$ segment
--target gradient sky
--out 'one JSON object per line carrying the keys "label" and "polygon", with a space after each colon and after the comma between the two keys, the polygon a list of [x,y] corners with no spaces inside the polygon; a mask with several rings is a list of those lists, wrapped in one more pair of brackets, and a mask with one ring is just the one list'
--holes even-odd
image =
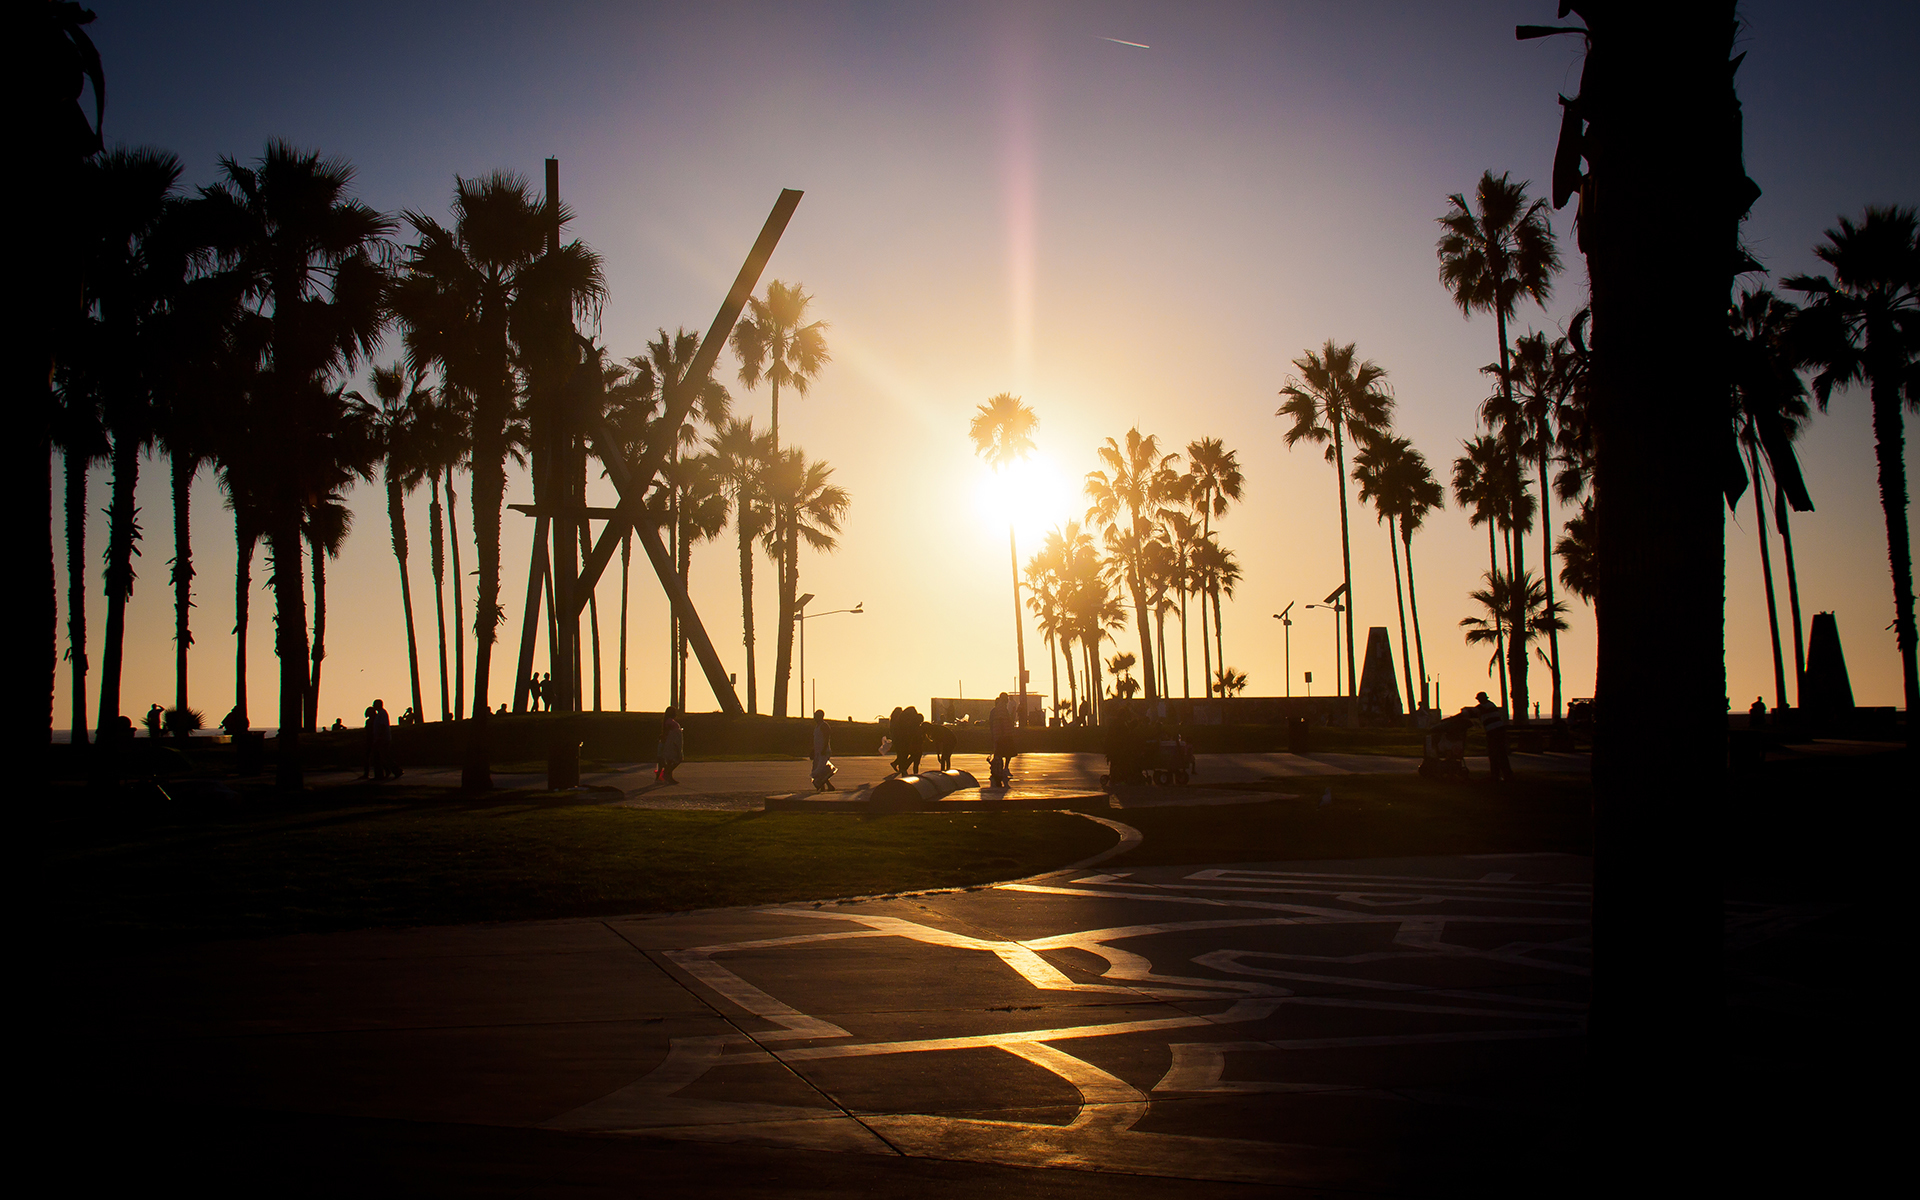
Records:
{"label": "gradient sky", "polygon": [[[1434,219],[1487,168],[1546,186],[1563,94],[1578,89],[1578,39],[1515,42],[1515,23],[1553,21],[1554,3],[1121,5],[181,4],[96,0],[110,143],[159,145],[181,155],[189,186],[212,181],[221,155],[252,159],[275,136],[352,162],[361,199],[384,210],[445,214],[455,179],[505,167],[539,181],[543,157],[558,157],[573,232],[604,255],[611,294],[595,332],[617,357],[638,354],[659,326],[705,329],[780,187],[807,193],[766,274],[810,290],[835,357],[805,398],[783,395],[782,436],[832,464],[853,502],[837,554],[804,556],[800,583],[820,611],[865,602],[866,614],[810,621],[806,666],[830,715],[865,717],[939,694],[987,695],[1014,682],[1004,517],[965,433],[975,406],[1000,390],[1018,393],[1038,412],[1041,475],[1018,507],[1023,559],[1049,524],[1085,511],[1079,486],[1100,441],[1137,425],[1174,449],[1211,435],[1240,452],[1247,495],[1217,528],[1246,573],[1225,614],[1226,656],[1262,695],[1286,692],[1280,608],[1324,597],[1341,579],[1334,474],[1315,449],[1287,450],[1276,395],[1302,351],[1335,337],[1388,369],[1397,424],[1445,478],[1489,385],[1478,369],[1497,356],[1492,321],[1463,318],[1437,279]],[[1745,237],[1775,277],[1817,268],[1810,249],[1839,214],[1920,199],[1920,6],[1746,3],[1739,40],[1748,170],[1763,189]],[[1818,511],[1795,519],[1804,612],[1836,611],[1859,703],[1900,703],[1891,596],[1865,393],[1845,392],[1802,438],[1802,456]],[[396,712],[408,703],[405,639],[381,488],[355,490],[356,527],[330,578],[323,720],[355,716],[377,694]],[[1428,667],[1448,708],[1496,685],[1457,627],[1486,562],[1486,537],[1449,507],[1414,539]],[[232,529],[214,480],[204,473],[194,488],[195,599],[192,703],[215,722],[232,702]],[[173,697],[166,466],[147,462],[139,495],[145,547],[129,615],[124,713]],[[1728,691],[1738,708],[1773,690],[1751,501],[1727,519]],[[655,710],[665,702],[666,606],[642,559],[632,581],[630,706]],[[693,596],[730,670],[742,671],[736,553],[726,540],[695,551]],[[1387,533],[1354,507],[1356,626],[1396,625]],[[508,699],[532,521],[509,512],[495,700]],[[1292,692],[1325,694],[1334,667],[1331,617],[1296,610]],[[424,491],[408,505],[428,711],[438,713]],[[277,675],[268,592],[253,601],[250,690],[256,722],[270,723]],[[1592,694],[1593,615],[1575,599],[1562,651],[1568,697]],[[1568,265],[1547,308],[1522,310],[1515,328],[1557,330],[1582,303],[1586,281],[1568,238]],[[616,707],[617,579],[600,587],[605,706]],[[763,681],[771,676],[775,599],[764,559],[758,601]],[[766,419],[767,391],[739,387],[730,353],[718,368],[740,411]],[[1033,688],[1050,688],[1045,645],[1028,625]],[[104,609],[96,579],[88,605],[95,668]],[[1675,594],[1674,620],[1696,620],[1712,601]],[[96,564],[106,522],[96,514],[88,538]],[[524,474],[510,479],[509,500],[531,500]]]}

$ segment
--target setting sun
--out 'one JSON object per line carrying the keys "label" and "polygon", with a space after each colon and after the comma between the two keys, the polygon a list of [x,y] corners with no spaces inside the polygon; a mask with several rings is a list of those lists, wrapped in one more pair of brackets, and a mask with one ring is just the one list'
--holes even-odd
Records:
{"label": "setting sun", "polygon": [[997,528],[1011,522],[1024,554],[1032,541],[1063,521],[1080,517],[1086,506],[1076,477],[1059,466],[1052,457],[1042,450],[997,472],[981,466],[974,490],[974,511]]}

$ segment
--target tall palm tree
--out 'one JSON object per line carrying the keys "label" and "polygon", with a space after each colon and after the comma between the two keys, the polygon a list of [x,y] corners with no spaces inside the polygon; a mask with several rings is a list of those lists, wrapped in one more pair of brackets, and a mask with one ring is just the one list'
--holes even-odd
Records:
{"label": "tall palm tree", "polygon": [[375,398],[367,413],[384,478],[392,548],[399,571],[413,711],[425,719],[409,571],[409,542],[405,514],[405,499],[424,479],[428,470],[422,441],[425,434],[419,415],[432,404],[431,389],[426,386],[422,375],[398,363],[374,367],[370,377]]}
{"label": "tall palm tree", "polygon": [[1583,501],[1578,513],[1563,524],[1563,535],[1557,547],[1562,564],[1560,578],[1570,591],[1591,605],[1597,591],[1597,545],[1593,527],[1593,502],[1590,496]]}
{"label": "tall palm tree", "polygon": [[[463,712],[464,664],[457,530],[453,515],[452,475],[467,457],[466,406],[442,388],[421,388],[412,420],[416,435],[415,448],[429,488],[430,565],[434,588],[441,721],[453,721]],[[454,658],[450,696],[448,652],[448,630],[445,607],[448,550],[452,550],[455,585]],[[446,502],[443,510],[443,482]]]}
{"label": "tall palm tree", "polygon": [[453,394],[469,402],[470,496],[479,561],[474,624],[476,643],[472,712],[487,710],[491,657],[500,621],[500,539],[506,463],[511,449],[518,383],[514,364],[536,352],[534,343],[552,340],[557,314],[590,310],[605,294],[599,258],[577,240],[549,248],[549,233],[568,222],[571,213],[534,198],[526,178],[497,170],[479,179],[456,178],[452,224],[446,225],[415,211],[404,214],[416,233],[393,292],[393,307],[405,326],[409,359],[415,366],[438,363]]}
{"label": "tall palm tree", "polygon": [[1096,453],[1105,468],[1087,474],[1085,489],[1091,501],[1085,520],[1101,522],[1106,553],[1117,558],[1133,602],[1134,617],[1139,636],[1147,700],[1158,699],[1154,654],[1147,614],[1144,556],[1158,525],[1182,491],[1177,453],[1161,454],[1156,435],[1143,435],[1137,426],[1128,431],[1124,445],[1108,437]]}
{"label": "tall palm tree", "polygon": [[[1204,534],[1202,525],[1185,512],[1176,509],[1168,512],[1163,523],[1167,542],[1172,554],[1171,568],[1174,578],[1174,586],[1178,593],[1183,684],[1182,689],[1183,698],[1191,698],[1190,679],[1187,598],[1197,590],[1193,554]],[[1203,638],[1203,652],[1207,651]]]}
{"label": "tall palm tree", "polygon": [[1198,572],[1213,610],[1215,660],[1225,667],[1223,635],[1222,597],[1231,598],[1243,574],[1234,552],[1220,544],[1217,535],[1198,544],[1195,555]]}
{"label": "tall palm tree", "polygon": [[[1562,265],[1542,198],[1528,203],[1525,181],[1515,184],[1505,172],[1496,179],[1488,169],[1478,184],[1473,205],[1459,192],[1448,197],[1449,210],[1436,219],[1445,231],[1436,246],[1440,264],[1439,275],[1465,317],[1476,311],[1494,314],[1499,344],[1499,370],[1506,406],[1512,407],[1510,356],[1507,327],[1523,297],[1543,306],[1551,295],[1552,281]],[[1515,704],[1525,710],[1525,654],[1511,655],[1508,668],[1514,673]],[[1523,545],[1515,541],[1510,575],[1524,567]],[[1517,477],[1520,462],[1516,453],[1514,468]]]}
{"label": "tall palm tree", "polygon": [[[774,463],[780,462],[778,418],[780,389],[784,383],[804,397],[821,368],[831,360],[825,341],[826,321],[806,319],[812,299],[801,285],[774,280],[768,283],[765,299],[749,296],[746,313],[735,325],[730,341],[740,363],[740,378],[745,386],[753,389],[764,375],[772,390],[770,434]],[[774,714],[785,715],[792,651],[797,595],[797,542],[791,542],[778,563],[778,614],[777,618]]]}
{"label": "tall palm tree", "polygon": [[166,363],[178,350],[166,335],[168,308],[180,296],[188,263],[188,246],[180,235],[179,160],[170,153],[144,149],[112,151],[84,167],[81,178],[89,204],[91,235],[83,245],[86,313],[68,386],[90,392],[101,409],[111,441],[112,480],[105,576],[107,604],[100,681],[98,728],[118,726],[127,607],[133,587],[140,534],[135,498],[141,456],[160,431]]}
{"label": "tall palm tree", "polygon": [[[982,457],[996,473],[1031,455],[1036,446],[1032,436],[1037,424],[1037,415],[1020,398],[1004,392],[992,397],[978,408],[970,423],[969,432],[977,456]],[[1024,724],[1027,712],[1024,646],[1024,621],[1021,610],[1019,569],[1014,524],[1010,518],[1008,524],[1010,560],[1013,577],[1018,699],[1017,720]]]}
{"label": "tall palm tree", "polygon": [[[254,507],[272,557],[280,680],[278,780],[281,787],[297,789],[303,781],[298,748],[306,692],[307,628],[301,564],[302,525],[311,510],[334,500],[353,475],[337,440],[350,415],[348,401],[327,381],[373,351],[384,323],[386,278],[375,259],[395,225],[390,219],[348,197],[352,167],[275,141],[253,167],[223,158],[221,183],[202,189],[201,201],[222,271],[235,281],[245,297],[249,343],[260,349],[239,435],[257,448],[237,488]],[[227,466],[232,471],[242,456],[236,453]]]}
{"label": "tall palm tree", "polygon": [[1059,580],[1045,552],[1038,552],[1030,557],[1026,570],[1027,594],[1027,607],[1033,615],[1047,645],[1050,677],[1050,714],[1057,713],[1060,700],[1058,660],[1055,653],[1064,624],[1064,610],[1062,605]]}
{"label": "tall palm tree", "polygon": [[[811,550],[830,554],[836,547],[841,522],[850,503],[849,493],[830,481],[834,469],[823,461],[808,461],[797,445],[777,453],[766,475],[766,489],[773,520],[761,537],[768,556],[793,565],[787,573],[789,593],[797,598],[798,550],[803,543]],[[787,675],[791,667],[791,659],[778,658],[773,715],[786,716]],[[782,606],[781,619],[790,626],[799,619],[798,607],[790,597]],[[791,628],[781,640],[783,645],[791,646]],[[803,698],[805,682],[801,681]]]}
{"label": "tall palm tree", "polygon": [[302,532],[307,544],[313,591],[313,624],[310,655],[311,673],[307,686],[303,731],[313,733],[320,727],[319,700],[325,649],[326,619],[326,561],[337,558],[351,532],[353,511],[336,496],[307,507],[302,520]]}
{"label": "tall palm tree", "polygon": [[[1454,460],[1453,489],[1456,502],[1469,513],[1470,525],[1486,525],[1489,537],[1489,572],[1503,573],[1499,550],[1501,533],[1505,533],[1507,571],[1511,572],[1513,534],[1524,518],[1525,528],[1531,527],[1530,493],[1514,493],[1514,482],[1518,477],[1507,461],[1508,445],[1491,435],[1482,434],[1462,443],[1465,453]],[[1500,612],[1495,611],[1492,638],[1495,649],[1502,709],[1509,708],[1509,635]],[[1525,652],[1515,647],[1514,654]]]}
{"label": "tall palm tree", "polygon": [[1131,677],[1132,668],[1137,664],[1136,655],[1127,651],[1120,651],[1106,660],[1106,669],[1115,679],[1109,694],[1113,698],[1123,700],[1131,699],[1140,689],[1139,683]]}
{"label": "tall palm tree", "polygon": [[1406,713],[1415,711],[1417,696],[1413,684],[1413,666],[1407,630],[1407,612],[1401,576],[1397,522],[1405,502],[1404,488],[1405,460],[1413,451],[1410,439],[1388,435],[1377,438],[1356,453],[1352,475],[1359,488],[1359,498],[1363,503],[1371,501],[1376,509],[1377,521],[1386,525],[1389,538],[1402,647],[1401,653],[1406,697]]}
{"label": "tall palm tree", "polygon": [[[1093,544],[1078,522],[1069,521],[1046,532],[1041,547],[1030,560],[1028,571],[1029,586],[1034,589],[1036,605],[1044,602],[1044,608],[1036,607],[1041,623],[1066,665],[1073,715],[1078,713],[1080,690],[1072,648],[1081,635],[1078,620],[1078,607],[1085,582],[1096,574],[1097,557]],[[1056,705],[1059,699],[1057,671],[1053,683]]]}
{"label": "tall palm tree", "polygon": [[[1824,412],[1835,388],[1865,383],[1871,399],[1880,495],[1887,532],[1889,561],[1894,591],[1896,636],[1902,658],[1904,700],[1907,713],[1920,712],[1920,671],[1916,667],[1916,633],[1904,450],[1903,408],[1920,410],[1920,247],[1915,208],[1869,207],[1859,225],[1842,216],[1814,253],[1831,268],[1831,276],[1794,276],[1783,283],[1809,297],[1802,320],[1805,355],[1815,368],[1814,396]],[[1910,719],[1908,726],[1910,744],[1920,733]]]}
{"label": "tall palm tree", "polygon": [[1329,338],[1321,352],[1308,351],[1292,362],[1300,376],[1290,377],[1279,393],[1286,400],[1276,414],[1293,420],[1284,438],[1289,449],[1302,440],[1326,444],[1326,460],[1336,468],[1342,536],[1343,576],[1347,608],[1346,636],[1348,696],[1357,697],[1353,627],[1355,598],[1351,583],[1350,540],[1346,482],[1345,442],[1348,437],[1363,446],[1389,429],[1394,401],[1385,384],[1386,371],[1371,361],[1356,361],[1355,343],[1339,346]]}
{"label": "tall palm tree", "polygon": [[[1231,504],[1240,501],[1244,479],[1237,461],[1237,452],[1226,449],[1220,438],[1203,438],[1188,444],[1187,496],[1191,508],[1200,519],[1200,542],[1212,537],[1211,520],[1225,515]],[[1205,601],[1203,596],[1201,622],[1203,633],[1206,625]],[[1212,672],[1208,669],[1204,677],[1211,680]]]}
{"label": "tall palm tree", "polygon": [[[1533,332],[1517,340],[1505,368],[1497,363],[1482,369],[1500,381],[1500,390],[1483,403],[1482,416],[1490,428],[1498,429],[1507,442],[1514,464],[1531,463],[1537,467],[1542,538],[1542,575],[1548,603],[1553,603],[1551,491],[1547,474],[1561,442],[1560,432],[1583,374],[1583,361],[1565,336],[1549,343],[1543,333]],[[1548,630],[1553,691],[1552,719],[1560,720],[1562,712],[1562,684],[1556,631]],[[1519,672],[1518,703],[1523,710],[1526,702],[1525,671]],[[1525,492],[1526,484],[1516,482],[1515,493]]]}
{"label": "tall palm tree", "polygon": [[67,386],[63,369],[51,439],[63,458],[68,620],[68,657],[70,677],[70,744],[81,746],[88,744],[90,719],[87,710],[86,554],[87,478],[91,465],[105,460],[111,449],[95,397],[83,386]]}
{"label": "tall palm tree", "polygon": [[1416,585],[1412,551],[1412,536],[1432,511],[1445,506],[1445,491],[1433,476],[1423,454],[1417,450],[1409,449],[1396,476],[1396,487],[1400,494],[1397,510],[1407,570],[1407,591],[1420,681],[1420,708],[1428,707],[1428,676],[1424,663],[1424,649],[1418,613]]}
{"label": "tall palm tree", "polygon": [[737,536],[742,602],[743,643],[746,661],[747,713],[757,713],[757,678],[754,625],[752,544],[771,524],[766,480],[774,454],[771,434],[756,434],[751,419],[728,419],[708,438],[716,469],[729,502]]}
{"label": "tall palm tree", "polygon": [[[731,503],[713,457],[708,454],[682,458],[662,469],[678,506],[672,522],[677,528],[674,556],[681,588],[684,593],[690,586],[691,551],[695,544],[717,538],[726,528]],[[682,710],[686,704],[689,664],[688,637],[685,627],[680,627],[673,657],[674,693]]]}

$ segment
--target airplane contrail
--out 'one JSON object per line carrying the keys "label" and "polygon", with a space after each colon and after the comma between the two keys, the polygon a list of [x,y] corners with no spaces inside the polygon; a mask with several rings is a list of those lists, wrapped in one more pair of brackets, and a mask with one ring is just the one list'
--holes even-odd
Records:
{"label": "airplane contrail", "polygon": [[1109,37],[1102,37],[1101,40],[1105,40],[1117,44],[1143,49],[1150,49],[1150,45]]}

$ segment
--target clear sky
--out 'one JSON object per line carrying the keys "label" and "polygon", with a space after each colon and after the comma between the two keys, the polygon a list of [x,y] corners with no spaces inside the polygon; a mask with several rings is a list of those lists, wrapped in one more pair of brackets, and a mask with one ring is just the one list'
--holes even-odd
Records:
{"label": "clear sky", "polygon": [[[1010,689],[1014,672],[1005,525],[965,432],[974,407],[1001,390],[1020,394],[1038,413],[1042,479],[1017,507],[1023,560],[1047,526],[1085,511],[1079,486],[1100,441],[1137,425],[1173,449],[1212,435],[1239,452],[1246,497],[1217,527],[1245,571],[1225,614],[1226,656],[1264,696],[1287,691],[1280,608],[1322,598],[1341,578],[1334,472],[1313,448],[1286,449],[1276,395],[1302,351],[1336,338],[1388,369],[1397,422],[1445,480],[1489,384],[1478,368],[1497,357],[1492,321],[1463,318],[1437,279],[1434,219],[1488,167],[1546,188],[1562,94],[1578,90],[1579,40],[1514,41],[1514,24],[1554,20],[1551,0],[1463,6],[1380,4],[190,4],[96,0],[109,141],[177,151],[191,186],[212,181],[221,155],[250,159],[274,136],[351,161],[367,204],[445,215],[456,177],[507,167],[536,181],[553,155],[579,236],[604,255],[611,294],[595,333],[617,357],[638,354],[658,327],[705,329],[780,187],[807,192],[765,276],[805,284],[834,356],[806,398],[783,394],[782,436],[832,464],[853,502],[836,554],[802,556],[801,585],[820,611],[865,603],[865,614],[809,621],[806,669],[830,715],[865,717],[932,696]],[[1920,6],[1746,3],[1739,38],[1748,170],[1763,189],[1745,237],[1775,277],[1817,268],[1810,249],[1839,214],[1920,201]],[[1866,395],[1851,391],[1815,420],[1800,444],[1817,510],[1794,523],[1804,612],[1836,611],[1859,703],[1900,703],[1891,595]],[[354,491],[355,532],[331,572],[322,719],[353,718],[377,694],[396,712],[408,702],[403,623],[381,487]],[[1454,507],[1431,516],[1413,546],[1428,667],[1448,708],[1496,686],[1457,628],[1486,560],[1485,536]],[[150,460],[139,490],[144,547],[129,618],[123,712],[172,701],[171,530],[163,460]],[[195,595],[192,703],[216,722],[232,701],[233,532],[214,480],[203,473],[193,491]],[[1773,690],[1751,501],[1727,519],[1728,692],[1739,708]],[[656,710],[665,700],[666,604],[637,554],[630,625],[630,706]],[[730,670],[742,671],[739,582],[730,533],[694,554],[694,598]],[[1357,626],[1396,625],[1387,532],[1354,507]],[[508,699],[532,521],[509,512],[495,700]],[[1295,610],[1292,694],[1325,693],[1334,668],[1331,616]],[[412,574],[429,712],[438,709],[424,491],[411,498]],[[1562,328],[1586,291],[1568,209],[1553,218],[1569,263],[1549,305],[1520,312],[1515,330]],[[253,601],[250,688],[256,721],[270,722],[276,681],[269,593]],[[1592,694],[1593,616],[1576,598],[1562,651],[1568,697]],[[616,707],[617,578],[600,588],[605,706]],[[762,560],[758,601],[762,680],[772,674],[773,573]],[[730,353],[718,369],[741,411],[765,419],[767,392],[740,387]],[[96,471],[89,559],[104,546],[105,479]],[[1033,687],[1050,688],[1046,648],[1028,625]],[[1674,595],[1674,620],[1697,620],[1712,598]],[[96,579],[89,604],[95,668],[104,609]],[[510,479],[509,501],[532,499],[524,475]],[[55,724],[67,723],[64,664]]]}

